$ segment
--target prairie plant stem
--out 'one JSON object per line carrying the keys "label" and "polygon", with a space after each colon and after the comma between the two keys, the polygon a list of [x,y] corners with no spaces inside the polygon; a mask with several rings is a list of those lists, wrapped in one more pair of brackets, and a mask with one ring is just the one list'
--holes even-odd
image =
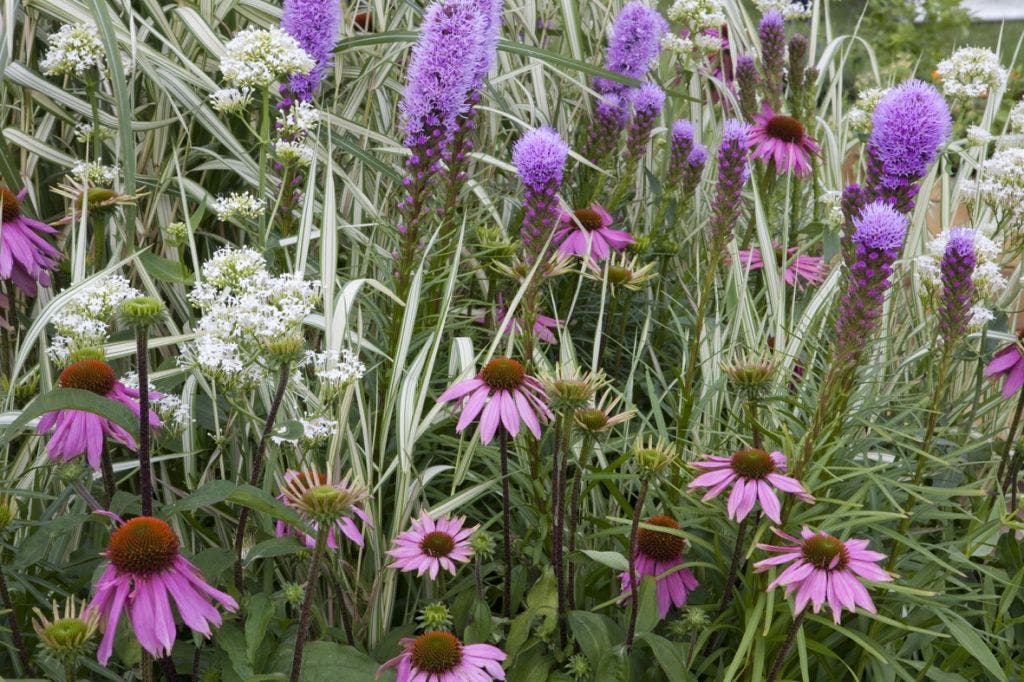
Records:
{"label": "prairie plant stem", "polygon": [[[258,198],[262,201],[266,201],[267,168],[270,137],[270,96],[268,88],[263,88],[262,93],[261,120],[260,125],[259,154]],[[268,222],[268,217],[265,211],[260,218],[260,227],[261,239],[266,240],[266,233]]]}
{"label": "prairie plant stem", "polygon": [[162,673],[165,680],[169,682],[177,682],[176,669],[173,660],[170,656],[161,657],[158,662]]}
{"label": "prairie plant stem", "polygon": [[627,652],[631,650],[635,634],[639,605],[639,599],[635,557],[637,544],[639,524],[650,481],[645,478],[642,483],[634,506],[632,523],[630,533],[628,564],[629,568],[631,610],[625,644]]}
{"label": "prairie plant stem", "polygon": [[144,649],[142,648],[140,660],[140,670],[142,682],[154,682],[153,663],[153,657]]}
{"label": "prairie plant stem", "polygon": [[[579,458],[574,468],[572,484],[572,493],[569,513],[568,546],[567,555],[572,555],[576,550],[577,531],[581,513],[582,476],[583,468],[589,457],[593,444],[593,437],[586,435],[579,453]],[[571,559],[567,559],[567,570],[568,574],[566,587],[567,599],[567,611],[575,610],[575,573]]]}
{"label": "prairie plant stem", "polygon": [[718,611],[720,617],[727,609],[734,597],[734,593],[733,586],[736,580],[739,565],[743,552],[743,543],[746,534],[748,518],[745,518],[738,524],[736,540],[732,554],[729,572],[725,583],[723,592]]}
{"label": "prairie plant stem", "polygon": [[150,456],[150,435],[149,415],[150,411],[148,373],[148,341],[146,328],[140,326],[136,331],[136,344],[139,402],[139,425],[138,456],[140,471],[140,492],[142,512],[144,516],[153,516],[153,489]]}
{"label": "prairie plant stem", "polygon": [[503,614],[507,619],[511,613],[511,590],[512,570],[510,526],[511,522],[511,507],[508,464],[508,435],[504,428],[499,425],[500,463],[502,488],[503,542],[504,581],[503,590]]}
{"label": "prairie plant stem", "polygon": [[687,366],[680,385],[680,408],[677,419],[676,430],[676,445],[678,450],[682,450],[688,431],[688,426],[694,403],[693,386],[698,374],[700,341],[704,326],[706,310],[714,283],[719,257],[713,253],[705,271],[697,302],[694,325],[686,359]]}
{"label": "prairie plant stem", "polygon": [[766,682],[774,682],[781,670],[786,657],[801,626],[806,611],[802,611],[795,616],[784,641],[777,654],[771,669],[766,679]]}
{"label": "prairie plant stem", "polygon": [[65,682],[76,682],[77,678],[76,669],[76,661],[65,661],[64,666]]}
{"label": "prairie plant stem", "polygon": [[[281,364],[279,372],[278,382],[267,416],[258,447],[253,457],[252,470],[250,478],[250,486],[258,486],[261,480],[265,463],[265,455],[268,445],[270,436],[287,387],[290,373],[290,364],[286,362]],[[240,512],[234,543],[235,556],[234,577],[236,587],[240,593],[244,593],[244,574],[242,564],[242,549],[245,531],[250,511],[248,507],[243,507]]]}
{"label": "prairie plant stem", "polygon": [[567,633],[565,619],[565,595],[564,540],[565,508],[564,492],[565,484],[565,461],[568,455],[568,445],[571,422],[566,414],[562,414],[556,434],[556,443],[552,459],[552,534],[553,554],[552,561],[556,578],[557,592],[557,612],[559,627],[560,644],[563,649],[567,643]]}
{"label": "prairie plant stem", "polygon": [[[1019,396],[1006,440],[997,474],[997,481],[1003,481],[1005,471],[1009,462],[1018,427],[1020,423],[1021,417],[1024,412],[1024,390],[1021,390]],[[1002,489],[1005,491],[1005,484]]]}
{"label": "prairie plant stem", "polygon": [[12,641],[17,652],[22,674],[30,676],[33,670],[28,649],[23,639],[5,577],[0,569],[0,600],[8,616],[8,623]]}
{"label": "prairie plant stem", "polygon": [[319,528],[306,584],[304,600],[300,613],[300,617],[297,631],[290,678],[290,682],[298,682],[302,666],[303,651],[308,634],[312,603],[314,595],[326,544],[326,539],[330,528],[330,524],[322,523]]}
{"label": "prairie plant stem", "polygon": [[114,495],[116,492],[116,487],[110,454],[105,442],[101,451],[101,476],[104,488],[105,504],[105,508],[109,509]]}

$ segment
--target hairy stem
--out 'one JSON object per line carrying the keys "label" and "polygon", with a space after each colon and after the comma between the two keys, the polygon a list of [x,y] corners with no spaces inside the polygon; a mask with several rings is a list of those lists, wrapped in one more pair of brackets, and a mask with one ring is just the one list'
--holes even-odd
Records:
{"label": "hairy stem", "polygon": [[301,670],[303,651],[308,633],[311,611],[316,585],[318,579],[330,524],[322,523],[319,527],[306,585],[304,601],[301,609],[290,677],[290,682],[298,682]]}
{"label": "hairy stem", "polygon": [[150,411],[148,373],[148,337],[146,327],[140,326],[136,331],[137,371],[138,377],[139,409],[139,435],[137,456],[139,461],[140,473],[140,492],[142,511],[143,516],[153,516],[153,489],[150,456],[150,432],[149,415]]}
{"label": "hairy stem", "polygon": [[645,478],[642,482],[634,508],[629,541],[629,570],[631,606],[628,629],[625,642],[626,650],[631,651],[634,639],[639,606],[639,599],[635,558],[640,518],[643,509],[643,505],[648,491],[649,481]]}
{"label": "hairy stem", "polygon": [[503,614],[507,619],[511,613],[511,583],[512,577],[511,540],[510,530],[511,518],[511,507],[508,464],[508,435],[504,428],[499,425],[500,463],[502,490],[503,538],[503,559],[505,571],[503,590]]}
{"label": "hairy stem", "polygon": [[12,641],[17,654],[22,674],[32,676],[33,668],[28,649],[23,639],[5,577],[0,569],[0,600],[8,615],[8,623]]}

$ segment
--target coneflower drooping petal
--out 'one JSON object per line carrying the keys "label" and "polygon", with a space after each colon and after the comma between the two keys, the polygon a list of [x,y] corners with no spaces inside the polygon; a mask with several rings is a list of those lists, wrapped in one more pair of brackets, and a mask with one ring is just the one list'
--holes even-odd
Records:
{"label": "coneflower drooping petal", "polygon": [[293,37],[315,62],[314,68],[307,74],[296,73],[290,78],[286,89],[288,93],[302,100],[309,101],[318,87],[326,70],[331,64],[333,50],[338,40],[341,22],[341,4],[336,0],[284,0],[282,11],[281,26],[283,30]]}
{"label": "coneflower drooping petal", "polygon": [[786,56],[785,23],[781,13],[771,10],[762,16],[759,26],[759,38],[761,43],[762,75],[765,98],[773,110],[780,110],[782,105],[784,65]]}
{"label": "coneflower drooping petal", "polygon": [[760,111],[757,100],[760,80],[754,59],[748,55],[740,55],[737,60],[736,67],[736,79],[741,113],[746,120],[753,121],[753,117]]}
{"label": "coneflower drooping petal", "polygon": [[595,105],[593,121],[584,138],[581,145],[583,155],[595,164],[599,164],[609,157],[618,146],[623,132],[628,122],[629,112],[622,99],[619,95],[612,93],[602,95]]}
{"label": "coneflower drooping petal", "polygon": [[[613,21],[605,62],[605,69],[634,79],[640,79],[646,74],[653,60],[657,58],[660,52],[662,35],[668,30],[668,23],[657,10],[638,0],[634,0],[624,6]],[[594,81],[599,92],[619,94],[627,88],[624,84],[607,79],[599,78]]]}
{"label": "coneflower drooping petal", "polygon": [[554,129],[545,126],[526,132],[515,144],[513,150],[513,161],[524,187],[524,216],[521,233],[525,261],[530,264],[536,261],[550,234],[559,219],[557,194],[562,182],[564,168],[568,152],[568,146]]}
{"label": "coneflower drooping petal", "polygon": [[941,280],[943,286],[939,309],[939,332],[946,343],[951,343],[962,337],[966,331],[970,321],[975,289],[973,275],[977,262],[975,251],[975,230],[967,228],[953,228],[950,232],[948,241],[940,265]]}
{"label": "coneflower drooping petal", "polygon": [[643,156],[656,121],[661,112],[665,99],[665,92],[656,85],[648,83],[630,92],[630,99],[633,109],[633,116],[628,130],[625,154],[627,162],[627,167],[633,167]]}
{"label": "coneflower drooping petal", "polygon": [[878,318],[881,314],[885,292],[889,289],[893,265],[903,246],[908,220],[887,203],[878,201],[864,207],[859,217],[854,219],[856,230],[852,237],[853,255],[850,262],[847,290],[840,303],[836,332],[838,364],[848,369],[856,365],[867,342],[876,330]]}
{"label": "coneflower drooping petal", "polygon": [[730,119],[725,122],[722,139],[718,152],[718,177],[715,200],[712,206],[712,214],[710,218],[709,236],[712,250],[717,253],[723,252],[741,209],[742,192],[749,176],[747,126],[738,120]]}
{"label": "coneflower drooping petal", "polygon": [[949,137],[952,124],[948,106],[936,88],[918,80],[909,80],[894,88],[883,96],[874,110],[868,148],[866,192],[869,200],[881,198],[894,203],[900,211],[905,213],[911,211],[918,188],[915,183],[927,173],[927,169]]}

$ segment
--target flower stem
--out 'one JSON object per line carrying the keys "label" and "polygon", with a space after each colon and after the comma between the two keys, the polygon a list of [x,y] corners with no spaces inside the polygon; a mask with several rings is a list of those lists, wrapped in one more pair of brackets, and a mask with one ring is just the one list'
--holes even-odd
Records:
{"label": "flower stem", "polygon": [[302,664],[303,651],[308,633],[311,610],[314,594],[326,543],[327,536],[331,524],[322,523],[318,530],[316,542],[312,558],[305,590],[305,596],[301,610],[294,651],[290,682],[298,682]]}
{"label": "flower stem", "polygon": [[140,659],[140,675],[143,682],[154,682],[153,665],[153,657],[144,649],[142,649]]}
{"label": "flower stem", "polygon": [[719,258],[718,254],[712,253],[705,272],[696,307],[694,325],[686,359],[687,367],[680,383],[680,397],[681,403],[676,426],[676,441],[677,449],[681,451],[686,438],[690,418],[695,400],[693,388],[699,370],[699,347],[704,325],[707,305],[712,291]]}
{"label": "flower stem", "polygon": [[740,559],[743,553],[743,542],[746,533],[748,518],[745,517],[739,524],[734,549],[732,554],[729,572],[725,583],[723,592],[718,611],[718,616],[721,616],[726,610],[734,597],[734,593],[733,586],[736,580]]}
{"label": "flower stem", "polygon": [[772,667],[766,679],[766,682],[774,682],[780,672],[786,657],[801,626],[806,611],[802,611],[796,615],[787,633],[786,638],[778,652]]}
{"label": "flower stem", "polygon": [[64,670],[65,682],[76,682],[77,678],[77,668],[76,661],[64,661]]}
{"label": "flower stem", "polygon": [[[286,362],[280,365],[278,382],[267,416],[259,444],[253,458],[250,486],[258,486],[262,478],[265,456],[272,430],[286,390],[290,372],[290,364]],[[234,569],[234,578],[236,587],[240,593],[244,593],[244,575],[241,556],[245,530],[250,512],[249,507],[243,507],[240,512],[238,524],[234,541],[234,548],[236,557]]]}
{"label": "flower stem", "polygon": [[[1019,396],[1009,431],[1005,443],[997,475],[997,481],[1002,481],[1004,477],[1004,473],[1010,460],[1010,456],[1018,427],[1024,410],[1024,390],[1021,390]],[[1006,490],[1005,484],[1002,490]]]}
{"label": "flower stem", "polygon": [[142,511],[143,516],[153,516],[153,489],[150,456],[150,432],[149,415],[150,411],[148,373],[148,340],[147,329],[140,325],[136,331],[136,341],[139,407],[139,435],[137,456],[139,461],[140,473],[140,492]]}
{"label": "flower stem", "polygon": [[[258,198],[262,201],[266,201],[267,167],[270,132],[270,96],[268,88],[263,88],[262,93],[261,122],[259,146],[259,155]],[[269,219],[266,210],[260,216],[260,231],[262,239],[266,240]]]}
{"label": "flower stem", "polygon": [[0,600],[8,615],[8,621],[11,638],[18,656],[22,675],[31,676],[33,672],[29,651],[23,639],[5,577],[0,569]]}
{"label": "flower stem", "polygon": [[[579,458],[574,469],[572,485],[572,493],[569,516],[568,543],[567,556],[571,556],[576,550],[577,531],[581,513],[582,475],[584,466],[590,454],[593,444],[593,437],[586,435],[579,453]],[[568,576],[566,589],[567,597],[567,611],[575,610],[575,574],[571,559],[567,559],[567,566]]]}
{"label": "flower stem", "polygon": [[557,615],[560,645],[563,649],[567,644],[567,634],[565,618],[565,583],[563,537],[565,520],[564,499],[564,461],[567,456],[570,422],[563,413],[556,433],[556,441],[552,459],[551,489],[552,499],[552,562],[556,579],[557,591]]}
{"label": "flower stem", "polygon": [[648,492],[649,482],[646,478],[642,481],[634,508],[629,541],[629,558],[628,556],[631,603],[631,607],[628,628],[625,643],[627,652],[631,650],[634,638],[639,607],[639,600],[635,557],[637,544],[639,524],[644,502]]}
{"label": "flower stem", "polygon": [[505,571],[503,590],[503,615],[507,618],[511,616],[511,591],[512,569],[510,524],[511,524],[509,476],[508,467],[508,435],[504,428],[499,425],[500,463],[502,490],[503,536],[503,559]]}
{"label": "flower stem", "polygon": [[110,453],[104,441],[101,452],[101,475],[104,488],[105,502],[106,509],[110,508],[113,496],[116,492],[116,486]]}

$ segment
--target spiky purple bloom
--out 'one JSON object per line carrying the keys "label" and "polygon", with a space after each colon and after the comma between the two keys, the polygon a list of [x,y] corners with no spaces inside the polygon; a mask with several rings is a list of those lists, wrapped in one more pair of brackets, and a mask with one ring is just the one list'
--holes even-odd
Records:
{"label": "spiky purple bloom", "polygon": [[540,256],[541,252],[559,218],[557,193],[562,183],[564,167],[568,153],[568,146],[554,129],[543,126],[526,132],[514,145],[512,158],[524,188],[524,216],[521,228],[521,237],[524,250],[524,260],[532,265]]}
{"label": "spiky purple bloom", "polygon": [[785,25],[783,17],[779,12],[772,10],[762,16],[759,26],[759,38],[761,43],[762,75],[765,97],[772,109],[777,111],[781,109],[784,85],[783,80],[786,48],[785,31]]}
{"label": "spiky purple bloom", "polygon": [[852,261],[854,253],[852,238],[855,231],[854,220],[859,216],[867,201],[864,191],[859,184],[852,183],[844,187],[841,195],[840,206],[844,219],[844,225],[841,243],[844,261],[849,265]]}
{"label": "spiky purple bloom", "polygon": [[709,222],[709,233],[712,252],[722,253],[731,235],[733,226],[740,216],[743,189],[749,177],[747,126],[738,120],[730,119],[724,123],[723,135],[718,152],[718,178],[716,188],[716,197],[712,206],[712,212]]}
{"label": "spiky purple bloom", "polygon": [[[657,58],[661,49],[661,37],[668,29],[668,23],[658,11],[637,0],[633,0],[624,6],[613,22],[604,66],[606,70],[636,79],[642,78],[648,70],[653,60]],[[596,88],[603,93],[614,93],[619,94],[627,87],[623,84],[609,79],[599,78],[594,80]]]}
{"label": "spiky purple bloom", "polygon": [[975,290],[973,276],[977,261],[975,251],[975,230],[961,227],[951,229],[944,253],[940,265],[940,274],[943,287],[939,308],[939,332],[946,343],[951,343],[962,337],[966,331],[971,315],[970,310],[973,302]]}
{"label": "spiky purple bloom", "polygon": [[666,185],[671,188],[679,187],[690,154],[694,148],[694,129],[692,123],[685,119],[679,119],[672,124],[670,140],[668,166],[666,176]]}
{"label": "spiky purple bloom", "polygon": [[701,179],[708,154],[708,150],[705,145],[697,143],[689,154],[680,182],[683,197],[689,197],[694,194]]}
{"label": "spiky purple bloom", "polygon": [[854,221],[856,230],[851,239],[854,250],[849,269],[847,290],[840,303],[836,332],[837,343],[836,360],[839,365],[849,369],[856,365],[865,346],[877,328],[878,319],[882,312],[884,296],[889,287],[892,268],[903,246],[908,220],[888,203],[877,201],[865,206]]}
{"label": "spiky purple bloom", "polygon": [[481,20],[482,48],[478,56],[473,85],[474,89],[478,89],[489,71],[495,64],[497,52],[497,45],[500,37],[503,8],[503,0],[474,0]]}
{"label": "spiky purple bloom", "polygon": [[623,131],[627,124],[629,116],[628,110],[620,96],[613,93],[603,95],[595,105],[592,124],[588,128],[581,145],[583,155],[595,164],[599,164],[610,156],[617,149]]}
{"label": "spiky purple bloom", "polygon": [[753,117],[760,111],[757,99],[760,80],[754,59],[748,55],[739,55],[736,64],[736,81],[738,89],[738,96],[741,112],[746,120],[753,121]]}
{"label": "spiky purple bloom", "polygon": [[950,113],[947,104],[937,89],[919,80],[909,80],[892,89],[879,102],[872,117],[872,130],[868,143],[867,178],[865,187],[869,200],[881,198],[894,203],[901,212],[910,212],[918,189],[915,183],[927,173],[927,169],[949,137],[952,125]]}
{"label": "spiky purple bloom", "polygon": [[633,116],[628,129],[625,153],[628,165],[632,166],[643,157],[652,131],[656,121],[661,112],[666,97],[664,91],[654,83],[646,83],[638,88],[630,91],[630,100],[633,110]]}
{"label": "spiky purple bloom", "polygon": [[333,49],[338,41],[342,16],[340,3],[336,0],[284,0],[282,12],[281,25],[282,29],[294,38],[315,62],[314,68],[307,74],[295,74],[289,80],[286,90],[292,96],[307,101],[311,100],[332,60]]}

